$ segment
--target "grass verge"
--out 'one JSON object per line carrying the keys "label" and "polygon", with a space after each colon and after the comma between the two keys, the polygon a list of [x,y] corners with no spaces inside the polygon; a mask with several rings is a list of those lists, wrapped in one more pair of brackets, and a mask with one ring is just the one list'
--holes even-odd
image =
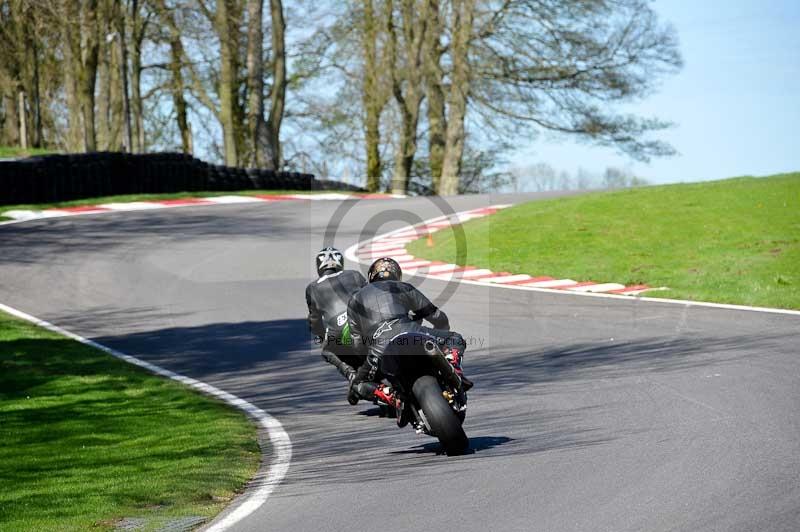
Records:
{"label": "grass verge", "polygon": [[156,377],[104,353],[0,312],[0,479],[0,530],[110,530],[124,518],[142,519],[146,530],[158,529],[178,518],[193,516],[210,517],[218,513],[257,470],[260,457],[255,427],[242,413],[166,379]]}
{"label": "grass verge", "polygon": [[0,146],[0,158],[9,158],[26,157],[38,155],[44,155],[54,153],[53,150],[38,148],[31,148],[26,150],[16,147]]}
{"label": "grass verge", "polygon": [[[668,291],[652,292],[647,296],[795,309],[800,309],[800,172],[759,178],[745,177],[711,182],[658,186],[532,202],[503,210],[489,217],[464,223],[468,248],[466,264],[504,271],[573,279],[669,287]],[[427,247],[423,238],[407,246],[413,256],[456,263],[455,242],[451,231],[433,234],[435,247]]]}
{"label": "grass verge", "polygon": [[2,213],[13,210],[40,210],[103,204],[104,203],[145,201],[190,198],[213,197],[235,195],[253,196],[258,195],[307,194],[319,194],[340,192],[333,190],[245,190],[241,191],[206,191],[151,194],[139,194],[119,195],[80,199],[61,202],[33,204],[11,205],[0,206],[0,221],[12,219]]}

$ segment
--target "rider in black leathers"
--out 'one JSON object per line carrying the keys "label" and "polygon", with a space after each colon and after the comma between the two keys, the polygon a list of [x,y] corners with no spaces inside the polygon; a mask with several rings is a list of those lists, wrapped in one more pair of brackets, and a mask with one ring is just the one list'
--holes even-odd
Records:
{"label": "rider in black leathers", "polygon": [[[398,263],[390,258],[382,258],[375,261],[368,272],[369,284],[353,295],[348,304],[348,317],[351,336],[358,353],[366,355],[366,359],[359,369],[351,385],[351,396],[359,396],[365,399],[370,399],[376,383],[380,381],[380,361],[384,351],[390,344],[392,339],[403,333],[420,332],[436,337],[440,345],[455,361],[456,370],[461,378],[464,391],[472,387],[472,382],[465,378],[461,369],[461,358],[466,347],[463,337],[457,333],[449,331],[449,320],[445,313],[439,309],[424,295],[412,285],[401,281],[402,272]],[[420,324],[423,318],[436,327],[432,329]]]}
{"label": "rider in black leathers", "polygon": [[353,270],[343,270],[343,254],[334,248],[326,247],[317,254],[316,261],[319,278],[308,285],[306,289],[306,300],[308,308],[308,322],[310,331],[322,345],[322,358],[334,366],[348,381],[352,381],[355,375],[355,369],[363,363],[365,357],[356,353],[353,349],[351,341],[343,334],[347,321],[347,303],[351,295],[367,284],[360,272]]}

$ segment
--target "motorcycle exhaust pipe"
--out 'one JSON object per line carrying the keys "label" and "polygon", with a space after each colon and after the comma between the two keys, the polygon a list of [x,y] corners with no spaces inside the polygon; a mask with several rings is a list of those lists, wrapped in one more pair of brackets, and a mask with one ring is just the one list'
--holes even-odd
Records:
{"label": "motorcycle exhaust pipe", "polygon": [[437,344],[431,340],[426,340],[423,347],[426,353],[430,356],[435,368],[441,373],[451,386],[458,390],[461,388],[461,380],[454,368],[449,362]]}

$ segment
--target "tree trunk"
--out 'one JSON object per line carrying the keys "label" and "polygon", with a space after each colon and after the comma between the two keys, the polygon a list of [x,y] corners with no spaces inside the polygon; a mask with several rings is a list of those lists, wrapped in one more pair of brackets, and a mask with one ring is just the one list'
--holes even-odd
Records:
{"label": "tree trunk", "polygon": [[41,148],[44,142],[43,133],[43,126],[41,110],[40,70],[39,59],[38,45],[34,44],[32,50],[34,58],[33,63],[33,92],[32,96],[33,100],[34,127],[33,148]]}
{"label": "tree trunk", "polygon": [[111,92],[112,81],[111,58],[113,42],[109,40],[108,14],[103,5],[98,23],[101,29],[100,34],[104,37],[98,40],[98,53],[96,95],[96,109],[95,113],[97,146],[99,150],[111,150],[110,142],[111,132],[110,118],[112,101]]}
{"label": "tree trunk", "polygon": [[188,121],[187,105],[184,93],[185,89],[182,72],[182,64],[183,50],[179,34],[171,40],[171,57],[172,85],[171,89],[173,102],[176,113],[176,119],[181,139],[182,152],[189,155],[192,151],[192,144],[191,133]]}
{"label": "tree trunk", "polygon": [[95,88],[96,84],[99,48],[98,43],[97,8],[97,0],[88,0],[81,14],[81,68],[79,74],[79,92],[83,121],[83,147],[86,152],[96,151],[95,110]]}
{"label": "tree trunk", "polygon": [[417,130],[420,104],[422,100],[417,100],[416,109],[407,109],[408,101],[401,110],[402,118],[402,125],[395,158],[395,164],[392,181],[392,193],[397,194],[406,194],[408,190],[408,184],[411,174],[417,146]]}
{"label": "tree trunk", "polygon": [[131,101],[133,152],[140,153],[146,151],[143,111],[143,105],[141,93],[141,73],[142,69],[140,52],[135,47],[131,59]]}
{"label": "tree trunk", "polygon": [[262,135],[265,129],[264,116],[263,50],[263,0],[248,0],[247,6],[248,14],[248,37],[246,63],[248,77],[247,81],[248,99],[247,121],[248,129],[248,141],[250,153],[248,165],[252,167],[263,167],[266,157],[261,148],[262,142]]}
{"label": "tree trunk", "polygon": [[28,91],[31,102],[32,120],[33,129],[32,144],[34,148],[38,148],[42,147],[43,141],[43,129],[41,111],[40,65],[40,44],[39,25],[33,14],[29,12],[28,16],[32,18],[30,27],[27,33],[28,42],[27,47],[30,54],[30,61],[32,70],[29,89]]}
{"label": "tree trunk", "polygon": [[364,125],[365,135],[367,184],[367,190],[371,192],[377,192],[380,188],[380,182],[382,166],[379,148],[380,144],[380,114],[372,107],[367,109]]}
{"label": "tree trunk", "polygon": [[459,179],[464,148],[465,134],[465,118],[470,85],[469,46],[472,30],[474,9],[476,0],[458,0],[453,2],[453,36],[451,46],[452,64],[451,84],[448,96],[448,111],[445,144],[445,151],[442,166],[442,174],[440,184],[440,194],[445,195],[457,194],[459,190]]}
{"label": "tree trunk", "polygon": [[378,30],[373,7],[372,0],[363,0],[363,24],[364,76],[362,98],[365,114],[364,122],[365,134],[367,189],[371,192],[377,192],[380,186],[381,164],[379,147],[380,143],[380,115],[383,107],[379,93],[378,81],[377,36]]}
{"label": "tree trunk", "polygon": [[176,114],[176,119],[181,138],[182,153],[188,154],[192,152],[192,144],[191,133],[188,121],[187,109],[188,109],[184,94],[185,90],[185,86],[183,76],[183,61],[184,53],[180,33],[176,25],[174,23],[169,24],[170,30],[170,53],[171,91],[173,103]]}
{"label": "tree trunk", "polygon": [[12,95],[13,104],[16,108],[16,117],[17,143],[26,150],[28,146],[28,119],[26,111],[26,93],[29,93],[29,66],[30,60],[28,51],[31,34],[29,13],[21,1],[7,3],[5,7],[8,11],[8,29],[2,28],[9,33],[4,37],[11,40],[8,61],[10,69],[11,81],[10,91]]}
{"label": "tree trunk", "polygon": [[78,18],[80,14],[76,3],[69,0],[64,0],[65,5],[63,33],[65,41],[64,51],[65,57],[64,80],[68,112],[67,151],[76,152],[84,148],[81,104],[79,92],[80,51],[79,24]]}
{"label": "tree trunk", "polygon": [[119,49],[121,44],[118,34],[114,32],[114,11],[108,10],[108,35],[112,35],[105,58],[107,60],[109,105],[108,106],[108,136],[105,150],[114,151],[122,150],[124,133],[124,124],[122,84],[121,73],[122,66],[120,61],[121,53]]}
{"label": "tree trunk", "polygon": [[20,147],[23,151],[28,149],[27,121],[25,99],[25,91],[20,90],[18,94],[19,118],[19,129]]}
{"label": "tree trunk", "polygon": [[3,132],[4,141],[10,145],[16,145],[19,141],[19,127],[18,104],[17,97],[12,87],[8,87],[8,92],[4,92],[3,97],[4,121],[4,134]]}
{"label": "tree trunk", "polygon": [[267,144],[272,168],[278,170],[282,164],[282,152],[280,138],[280,132],[284,111],[287,79],[286,75],[285,24],[281,0],[270,0],[272,36],[272,75],[273,81],[270,96],[270,111],[266,126],[268,138]]}
{"label": "tree trunk", "polygon": [[230,0],[218,0],[216,4],[216,29],[220,42],[220,73],[218,91],[220,106],[219,118],[223,131],[225,164],[229,166],[237,166],[239,153],[237,138],[238,137],[236,112],[237,86],[236,50],[234,46],[233,29],[230,18],[229,5]]}
{"label": "tree trunk", "polygon": [[402,0],[401,9],[404,40],[402,50],[403,59],[401,64],[403,72],[402,76],[398,76],[398,64],[396,51],[397,39],[393,21],[391,2],[388,2],[387,23],[387,32],[389,36],[389,68],[392,79],[393,93],[399,107],[402,122],[395,159],[395,164],[392,181],[392,193],[404,195],[407,191],[417,147],[417,130],[420,106],[424,95],[422,88],[422,48],[427,28],[427,14],[425,8],[415,19],[414,4],[413,0]]}
{"label": "tree trunk", "polygon": [[131,29],[132,33],[131,76],[131,100],[133,151],[139,153],[146,151],[142,96],[141,95],[141,78],[142,66],[141,53],[145,32],[145,24],[140,20],[139,13],[138,0],[131,0]]}
{"label": "tree trunk", "polygon": [[122,118],[123,122],[125,151],[129,152],[133,152],[133,143],[128,80],[128,45],[126,37],[126,11],[123,6],[121,0],[116,0],[115,8],[115,18],[119,37],[120,51],[120,71],[122,98]]}
{"label": "tree trunk", "polygon": [[443,87],[444,73],[440,63],[444,51],[440,41],[442,31],[440,10],[438,0],[428,0],[429,26],[426,36],[426,44],[424,52],[425,86],[427,101],[428,134],[429,150],[429,165],[432,178],[432,187],[435,192],[439,193],[439,185],[442,172],[447,124],[445,112],[445,96]]}

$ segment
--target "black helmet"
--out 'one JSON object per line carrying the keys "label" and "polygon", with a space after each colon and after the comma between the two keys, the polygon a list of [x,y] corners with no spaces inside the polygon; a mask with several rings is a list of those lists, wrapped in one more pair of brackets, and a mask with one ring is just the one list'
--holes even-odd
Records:
{"label": "black helmet", "polygon": [[394,259],[387,257],[376,259],[370,267],[368,273],[368,278],[369,282],[388,280],[400,281],[402,277],[402,271],[400,266]]}
{"label": "black helmet", "polygon": [[321,277],[327,273],[343,271],[344,262],[342,253],[334,247],[325,247],[316,254],[316,263],[318,275]]}

